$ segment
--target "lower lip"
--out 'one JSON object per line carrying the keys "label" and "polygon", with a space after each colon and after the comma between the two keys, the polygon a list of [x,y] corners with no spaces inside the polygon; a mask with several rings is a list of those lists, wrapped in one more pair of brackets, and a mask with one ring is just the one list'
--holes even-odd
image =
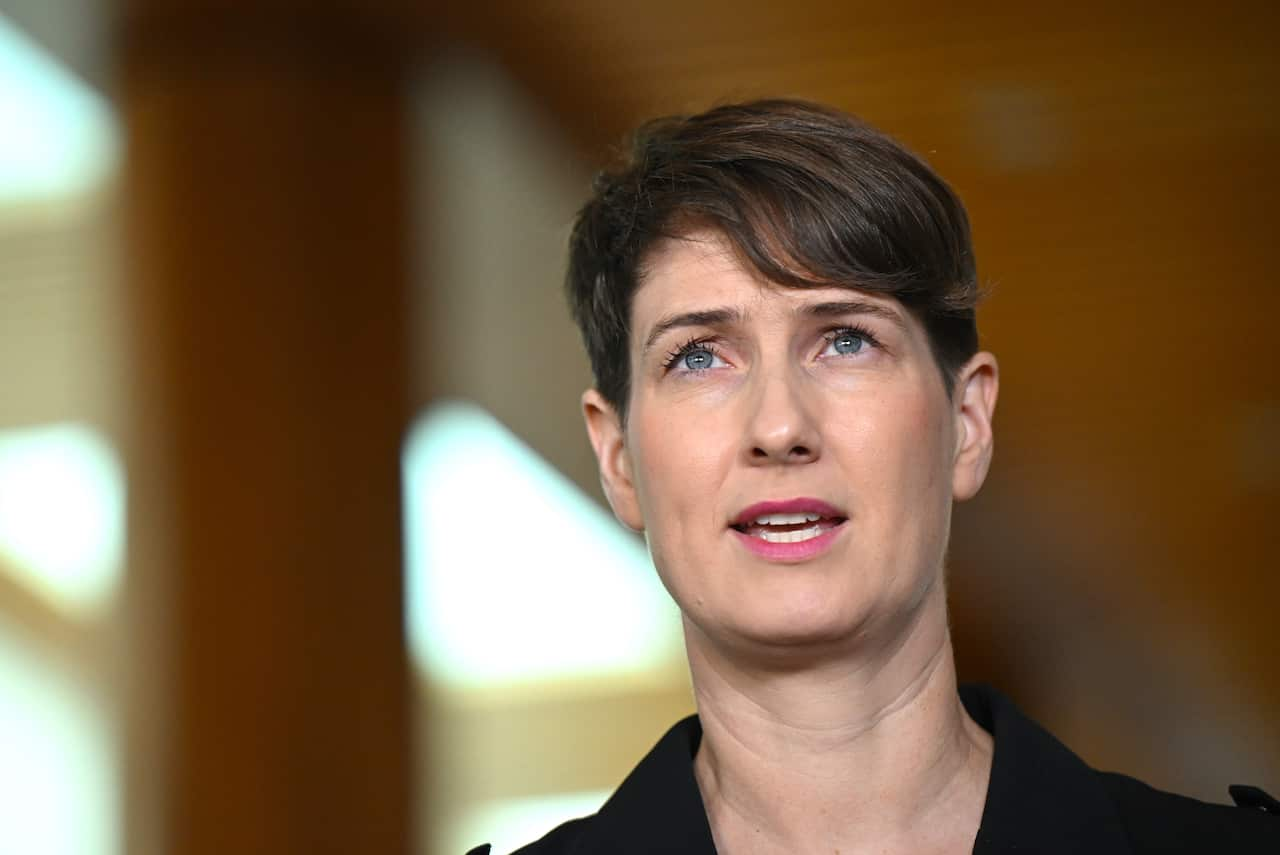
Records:
{"label": "lower lip", "polygon": [[785,563],[801,562],[820,555],[829,549],[846,524],[842,522],[815,537],[799,542],[776,543],[732,529],[728,529],[746,548],[756,555],[770,561]]}

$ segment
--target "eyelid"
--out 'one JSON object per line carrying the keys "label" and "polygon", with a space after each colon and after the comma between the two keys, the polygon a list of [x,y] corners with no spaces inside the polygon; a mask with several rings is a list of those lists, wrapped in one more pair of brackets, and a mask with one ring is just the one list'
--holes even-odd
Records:
{"label": "eyelid", "polygon": [[668,351],[662,362],[663,373],[671,373],[679,361],[689,353],[696,350],[705,350],[711,353],[714,357],[723,359],[719,347],[718,336],[712,335],[697,335],[677,347]]}
{"label": "eyelid", "polygon": [[[865,327],[857,323],[845,323],[831,326],[823,331],[821,338],[828,345],[832,344],[834,340],[844,334],[852,334],[863,340],[866,345],[873,349],[883,350],[885,348],[877,336]],[[855,356],[856,354],[840,354],[840,356]]]}
{"label": "eyelid", "polygon": [[[661,362],[661,367],[664,374],[673,372],[680,360],[694,350],[706,350],[716,358],[723,360],[721,335],[713,334],[698,334],[689,338],[679,345],[667,351]],[[885,350],[884,346],[876,335],[863,325],[856,322],[847,322],[831,325],[824,329],[820,339],[829,346],[841,334],[851,334],[863,340],[870,349]],[[843,357],[859,355],[855,354],[839,354]]]}

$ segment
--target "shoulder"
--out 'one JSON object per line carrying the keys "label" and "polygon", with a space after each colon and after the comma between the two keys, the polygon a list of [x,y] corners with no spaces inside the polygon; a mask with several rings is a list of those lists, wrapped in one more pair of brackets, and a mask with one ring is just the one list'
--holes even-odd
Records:
{"label": "shoulder", "polygon": [[[696,716],[689,716],[674,725],[627,776],[596,814],[563,823],[538,840],[517,850],[514,855],[648,855],[659,852],[686,855],[714,855],[715,849],[705,811],[693,772],[693,759],[701,738],[700,724]],[[472,850],[468,855],[504,855],[485,845]]]}
{"label": "shoulder", "polygon": [[1242,807],[1215,805],[1155,789],[1129,776],[1095,770],[995,690],[981,686],[962,686],[960,696],[973,720],[993,735],[995,747],[992,769],[975,855],[1033,851],[1040,855],[1072,855],[1083,852],[1111,855],[1146,855],[1150,853],[1240,853],[1280,853],[1280,814],[1280,804],[1254,788],[1231,788],[1232,795]]}
{"label": "shoulder", "polygon": [[512,855],[569,855],[577,850],[579,842],[593,821],[595,815],[568,821],[558,826],[538,840],[520,848]]}
{"label": "shoulder", "polygon": [[1280,816],[1254,806],[1233,806],[1213,804],[1156,789],[1136,779],[1116,773],[1098,772],[1097,776],[1112,798],[1135,850],[1139,852],[1189,852],[1280,853]]}
{"label": "shoulder", "polygon": [[[590,826],[593,817],[584,817],[568,821],[558,826],[538,840],[521,847],[510,855],[568,855],[577,851],[579,841]],[[501,855],[501,853],[492,853],[490,845],[486,844],[470,849],[466,855]]]}

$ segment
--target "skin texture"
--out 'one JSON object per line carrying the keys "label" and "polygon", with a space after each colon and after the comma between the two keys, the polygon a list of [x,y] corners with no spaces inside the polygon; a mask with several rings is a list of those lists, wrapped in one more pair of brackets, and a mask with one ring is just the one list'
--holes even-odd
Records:
{"label": "skin texture", "polygon": [[[783,288],[761,280],[715,232],[699,232],[654,248],[632,306],[631,395],[626,425],[594,389],[583,395],[584,412],[608,499],[622,523],[645,534],[660,577],[680,607],[704,739],[694,766],[721,852],[969,852],[978,826],[990,768],[991,738],[968,719],[958,701],[946,613],[943,568],[952,502],[975,495],[989,467],[998,373],[994,356],[980,352],[963,367],[949,399],[922,325],[894,300],[841,287]],[[802,562],[772,562],[747,550],[729,525],[751,503],[802,497],[823,500],[847,518],[828,550]],[[721,317],[664,328],[671,319],[710,311]],[[831,304],[861,303],[831,315]]]}

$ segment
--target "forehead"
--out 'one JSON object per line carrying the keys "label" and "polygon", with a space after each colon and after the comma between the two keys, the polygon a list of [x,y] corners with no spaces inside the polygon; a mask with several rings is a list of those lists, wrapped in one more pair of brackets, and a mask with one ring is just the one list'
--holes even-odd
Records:
{"label": "forehead", "polygon": [[855,295],[860,302],[878,305],[898,316],[907,327],[919,327],[917,320],[895,298],[840,285],[797,287],[778,284],[767,279],[746,261],[729,240],[713,229],[661,241],[648,254],[642,267],[638,286],[632,298],[632,338],[643,341],[649,328],[664,317],[722,307],[741,310],[747,315],[790,314],[791,310],[809,303],[831,300],[846,300]]}
{"label": "forehead", "polygon": [[648,303],[685,299],[694,300],[709,291],[725,292],[738,289],[743,285],[768,286],[768,281],[743,261],[730,242],[718,232],[705,230],[678,237],[665,238],[647,252],[640,272],[639,283],[635,297],[637,303],[643,296]]}

